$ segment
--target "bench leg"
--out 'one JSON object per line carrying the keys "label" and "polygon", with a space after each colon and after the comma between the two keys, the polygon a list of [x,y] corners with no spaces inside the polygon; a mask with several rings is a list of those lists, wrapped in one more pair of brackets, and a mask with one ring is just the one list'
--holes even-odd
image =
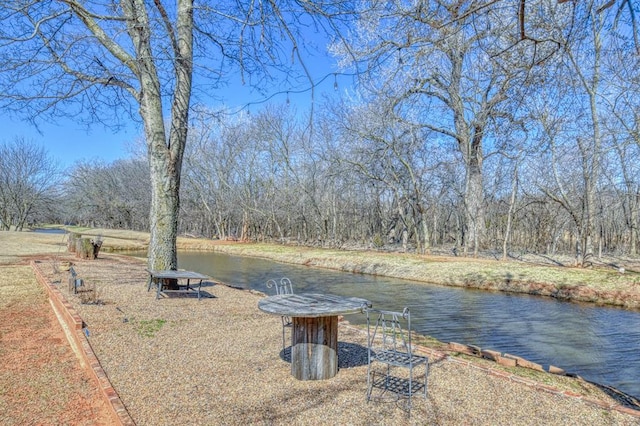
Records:
{"label": "bench leg", "polygon": [[201,288],[202,280],[199,280],[197,289],[193,287],[190,286],[190,279],[187,279],[187,284],[186,289],[187,291],[194,290],[197,292],[197,297],[200,302],[201,299]]}

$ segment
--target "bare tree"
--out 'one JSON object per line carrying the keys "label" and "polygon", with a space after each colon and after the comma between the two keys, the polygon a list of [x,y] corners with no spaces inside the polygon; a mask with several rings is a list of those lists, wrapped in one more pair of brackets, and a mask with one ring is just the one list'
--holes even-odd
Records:
{"label": "bare tree", "polygon": [[143,160],[117,160],[110,164],[96,161],[90,162],[80,162],[72,166],[68,173],[68,177],[64,185],[66,194],[66,219],[89,226],[97,226],[138,230],[148,230],[148,215],[151,198],[149,191],[150,186],[149,171]]}
{"label": "bare tree", "polygon": [[9,230],[13,225],[17,231],[22,231],[26,224],[36,216],[36,208],[41,210],[49,208],[48,204],[55,198],[58,192],[61,175],[59,167],[44,148],[23,138],[17,137],[13,141],[0,144],[0,229]]}
{"label": "bare tree", "polygon": [[402,242],[403,250],[407,250],[410,236],[421,254],[430,249],[430,224],[426,218],[430,207],[427,194],[433,185],[429,175],[438,163],[431,155],[437,148],[428,135],[429,131],[399,119],[389,111],[389,103],[378,102],[373,103],[338,107],[333,108],[335,131],[340,132],[343,147],[345,151],[339,160],[346,165],[344,173],[359,174],[367,184],[375,187],[382,188],[392,194],[393,202],[394,218],[387,229],[381,231],[385,239],[393,233]]}
{"label": "bare tree", "polygon": [[465,13],[466,9],[474,9],[473,2],[450,3],[442,2],[391,3],[366,2],[356,31],[348,43],[335,44],[335,51],[343,60],[345,66],[353,66],[360,70],[362,86],[369,97],[391,99],[394,103],[393,113],[399,118],[430,131],[433,138],[442,141],[453,141],[464,166],[465,235],[464,248],[477,254],[483,243],[485,228],[485,210],[483,164],[486,154],[485,142],[492,134],[492,121],[509,109],[515,110],[520,99],[515,91],[526,77],[528,63],[521,63],[520,56],[527,56],[521,47],[510,49],[515,36],[511,31],[516,23],[500,8],[486,8],[476,13]]}
{"label": "bare tree", "polygon": [[[331,13],[320,8],[326,5],[295,2],[253,1],[204,2],[195,6],[192,0],[146,2],[141,0],[82,2],[77,0],[33,1],[3,1],[0,16],[0,59],[3,78],[0,88],[2,107],[6,110],[21,111],[29,117],[67,115],[116,124],[137,116],[143,124],[151,179],[151,194],[149,266],[154,269],[173,269],[177,267],[176,242],[178,228],[179,194],[183,158],[188,132],[194,82],[208,81],[216,89],[236,76],[234,66],[243,81],[252,84],[264,83],[265,69],[272,65],[286,78],[293,59],[299,63],[305,47],[299,43],[299,24],[315,25],[314,17]],[[337,8],[339,3],[326,6]]]}
{"label": "bare tree", "polygon": [[595,241],[602,235],[596,229],[602,229],[602,211],[599,205],[598,195],[602,190],[602,174],[605,155],[605,138],[603,132],[606,103],[601,102],[614,86],[603,70],[606,55],[615,47],[612,43],[618,37],[610,26],[613,21],[613,11],[606,12],[594,2],[587,2],[576,7],[571,17],[574,23],[570,31],[566,30],[566,19],[549,18],[549,23],[562,49],[547,69],[548,82],[544,85],[548,95],[540,98],[537,116],[549,146],[550,160],[546,165],[552,167],[554,184],[543,189],[549,198],[564,208],[570,215],[575,225],[576,241],[576,263],[582,265],[588,264],[594,253]]}
{"label": "bare tree", "polygon": [[185,158],[185,184],[183,188],[183,194],[188,204],[184,204],[183,221],[190,221],[190,226],[184,226],[190,232],[203,233],[208,236],[217,236],[221,238],[240,238],[242,216],[246,208],[247,199],[245,189],[242,184],[245,180],[251,181],[256,171],[252,159],[255,151],[253,141],[249,138],[250,120],[244,115],[216,118],[207,115],[197,117]]}
{"label": "bare tree", "polygon": [[640,64],[640,57],[628,48],[630,39],[617,35],[610,43],[603,66],[603,74],[608,82],[606,93],[601,95],[598,99],[604,102],[607,113],[603,118],[603,128],[607,138],[611,141],[611,152],[615,153],[615,159],[608,175],[610,187],[619,193],[620,205],[623,216],[623,227],[627,230],[628,236],[622,239],[628,246],[630,255],[637,255],[639,250],[640,236],[640,169],[638,159],[640,148],[640,98],[637,94],[640,90],[640,82],[637,77]]}

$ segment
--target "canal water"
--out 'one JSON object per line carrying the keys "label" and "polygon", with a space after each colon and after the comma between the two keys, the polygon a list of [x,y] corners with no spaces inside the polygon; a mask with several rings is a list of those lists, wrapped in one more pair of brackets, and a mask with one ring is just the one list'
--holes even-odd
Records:
{"label": "canal water", "polygon": [[64,229],[58,228],[36,228],[31,231],[38,233],[55,234],[65,234],[68,232]]}
{"label": "canal water", "polygon": [[[269,294],[274,292],[265,285],[267,279],[287,276],[292,280],[295,292],[324,292],[369,299],[376,308],[399,310],[406,306],[412,311],[412,327],[418,332],[445,342],[455,341],[520,356],[545,366],[553,365],[591,381],[612,386],[635,397],[640,397],[640,312],[559,301],[549,298],[430,285],[392,278],[376,277],[280,263],[267,260],[214,253],[178,253],[179,268],[201,272],[231,285],[258,290]],[[347,318],[353,323],[365,322],[364,315],[352,315]]]}

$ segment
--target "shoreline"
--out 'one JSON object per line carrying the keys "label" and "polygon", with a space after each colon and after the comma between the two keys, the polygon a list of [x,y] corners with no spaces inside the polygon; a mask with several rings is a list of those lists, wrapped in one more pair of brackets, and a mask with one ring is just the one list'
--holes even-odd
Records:
{"label": "shoreline", "polygon": [[[554,298],[560,300],[640,311],[640,258],[602,258],[590,268],[571,267],[569,258],[551,258],[541,255],[522,255],[519,259],[499,260],[492,258],[453,257],[442,254],[425,255],[357,249],[336,249],[269,243],[242,242],[180,236],[177,241],[177,250],[220,252],[233,255],[262,258],[284,263],[317,267],[339,271],[410,280],[421,283],[474,289],[515,293]],[[121,230],[65,227],[67,232],[75,232],[93,237],[101,236],[103,240],[102,252],[122,253],[148,250],[149,233]],[[35,233],[31,235],[47,236],[52,240],[65,241],[65,235]]]}
{"label": "shoreline", "polygon": [[[208,249],[204,249],[198,244],[192,249],[190,244],[183,242],[182,246],[184,250],[208,251],[219,252],[227,254],[260,258],[286,263],[360,274],[364,274],[415,281],[429,285],[439,285],[475,289],[485,291],[493,291],[524,294],[554,298],[559,300],[634,310],[640,310],[640,280],[631,282],[626,288],[598,288],[579,281],[565,284],[537,281],[531,276],[527,276],[523,279],[516,279],[519,268],[537,268],[549,270],[555,268],[550,266],[524,266],[512,261],[505,262],[471,259],[455,259],[455,263],[467,263],[472,271],[466,274],[459,274],[436,281],[431,273],[435,269],[445,268],[452,263],[451,258],[436,256],[423,256],[394,253],[382,253],[367,251],[346,251],[342,254],[336,255],[336,250],[305,248],[254,243],[235,243],[211,244]],[[500,268],[498,276],[492,271],[486,273],[489,278],[483,276],[482,265],[488,265],[487,269]],[[393,256],[406,259],[405,265],[397,266],[397,259]],[[608,271],[599,273],[609,275],[617,274]],[[357,261],[347,259],[351,253]],[[270,246],[278,248],[273,251]],[[586,272],[579,269],[580,274]]]}
{"label": "shoreline", "polygon": [[[212,295],[200,301],[190,298],[162,298],[156,301],[154,294],[146,291],[144,264],[118,255],[107,255],[92,261],[73,260],[78,275],[95,284],[103,300],[102,304],[82,304],[78,296],[68,295],[70,303],[85,323],[91,346],[127,410],[138,424],[172,424],[189,421],[193,424],[219,424],[233,418],[240,424],[253,421],[274,424],[288,424],[292,421],[312,424],[319,419],[329,422],[408,424],[402,409],[384,404],[367,404],[363,395],[366,379],[366,344],[361,331],[346,324],[340,326],[340,340],[348,352],[341,353],[340,371],[334,379],[323,381],[299,381],[291,377],[289,363],[281,352],[280,319],[257,311],[257,302],[263,295],[253,291],[236,289],[223,282],[205,288]],[[559,376],[513,367],[500,366],[485,359],[474,359],[425,346],[432,364],[429,375],[429,399],[415,398],[412,420],[418,422],[437,419],[439,424],[458,424],[469,421],[484,424],[499,420],[512,424],[535,424],[571,419],[574,424],[592,424],[614,416],[619,424],[635,424],[640,412],[622,405],[599,387],[576,377]],[[170,405],[154,405],[152,396],[187,393],[195,387],[199,390],[195,405],[189,400],[173,399]],[[56,282],[61,275],[47,272],[49,279]],[[260,389],[251,390],[250,383],[261,383]],[[236,380],[238,371],[242,371],[243,380]],[[305,397],[290,398],[297,392]],[[334,408],[328,412],[325,404],[329,404]],[[283,387],[291,390],[282,394]],[[230,341],[223,336],[234,336]]]}

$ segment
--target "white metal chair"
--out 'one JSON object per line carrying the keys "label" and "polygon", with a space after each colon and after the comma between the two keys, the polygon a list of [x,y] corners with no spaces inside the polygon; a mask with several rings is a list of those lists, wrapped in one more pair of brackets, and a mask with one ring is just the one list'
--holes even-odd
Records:
{"label": "white metal chair", "polygon": [[[292,284],[289,278],[283,277],[279,282],[273,279],[268,280],[266,284],[267,288],[271,288],[275,287],[276,293],[277,295],[286,294],[294,294]],[[282,331],[283,353],[286,347],[285,330],[288,328],[292,328],[292,321],[290,317],[286,316],[281,317],[283,330]]]}
{"label": "white metal chair", "polygon": [[[382,393],[389,392],[395,393],[398,400],[402,396],[407,397],[408,416],[410,416],[412,395],[421,392],[427,398],[428,357],[414,354],[411,339],[411,318],[409,309],[405,307],[402,312],[389,311],[372,309],[367,309],[368,356],[367,401],[371,401],[373,388],[380,389]],[[424,367],[424,380],[417,380],[413,371],[416,367]],[[405,373],[395,377],[396,369],[405,369]],[[375,363],[380,363],[383,368],[381,374],[379,368],[375,368]]]}

